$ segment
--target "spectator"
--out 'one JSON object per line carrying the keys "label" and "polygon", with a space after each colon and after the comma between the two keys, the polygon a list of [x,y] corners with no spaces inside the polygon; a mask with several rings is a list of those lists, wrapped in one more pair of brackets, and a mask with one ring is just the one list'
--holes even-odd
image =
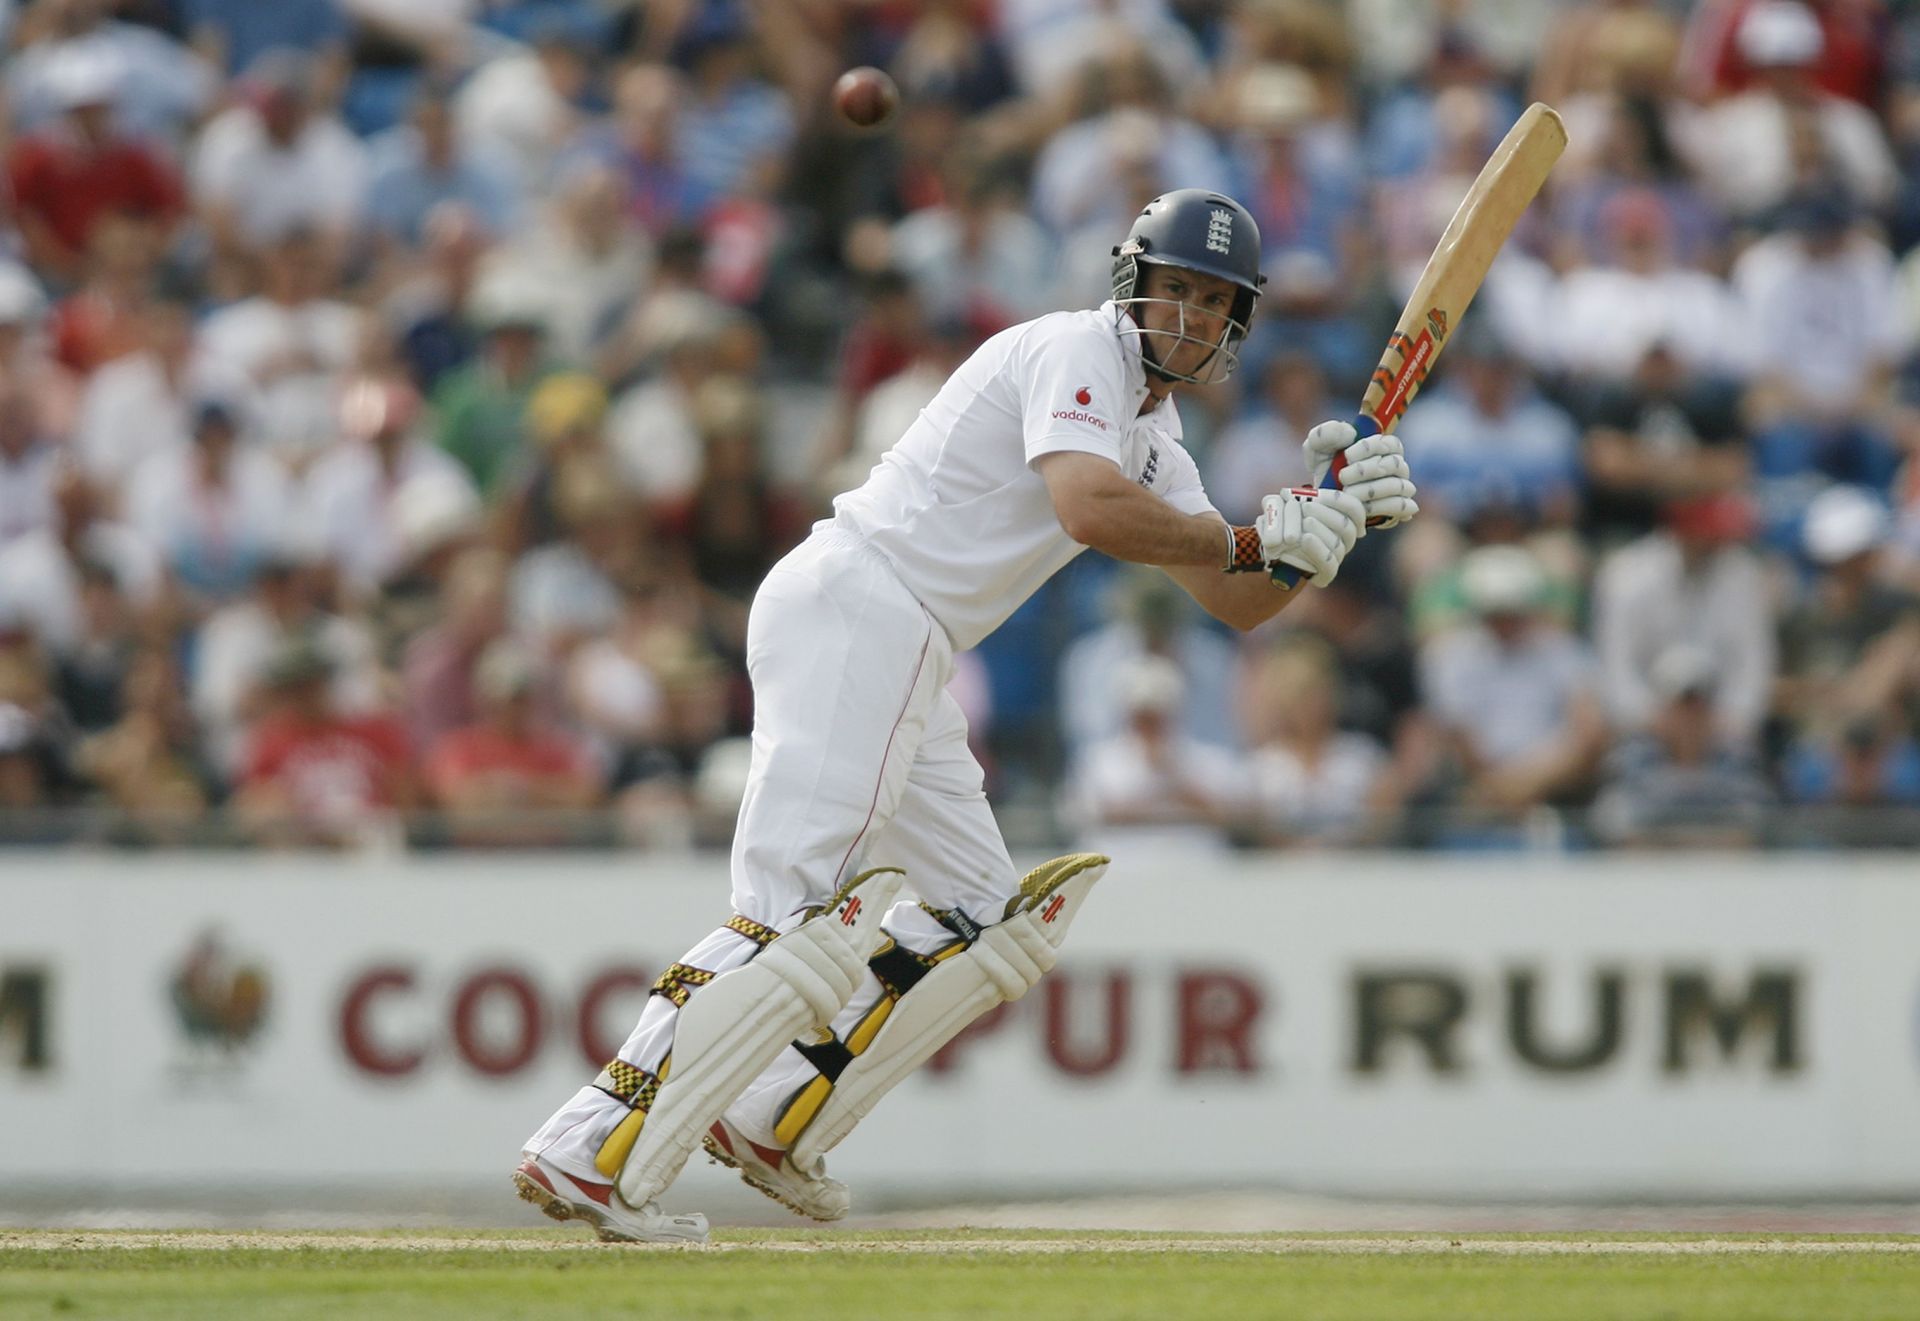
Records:
{"label": "spectator", "polygon": [[693,401],[702,384],[724,369],[720,351],[734,315],[713,301],[692,295],[661,316],[654,347],[659,355],[659,374],[622,393],[615,402],[606,428],[612,456],[626,485],[652,505],[676,503],[689,497],[698,481],[702,462],[702,441],[694,418]]}
{"label": "spectator", "polygon": [[174,579],[199,605],[215,605],[242,594],[252,581],[258,566],[285,536],[295,508],[294,493],[279,462],[243,436],[240,409],[233,401],[205,395],[192,406],[191,443],[158,452],[143,460],[129,479],[128,520],[157,551]]}
{"label": "spectator", "polygon": [[1127,43],[1081,74],[1089,103],[1085,116],[1050,139],[1033,165],[1033,214],[1057,236],[1090,229],[1122,233],[1133,213],[1134,194],[1122,184],[1129,163],[1137,163],[1156,191],[1175,186],[1227,189],[1232,181],[1225,156],[1201,127],[1180,114],[1170,83],[1146,46]]}
{"label": "spectator", "polygon": [[619,582],[642,569],[647,556],[642,541],[645,529],[635,518],[632,504],[606,463],[588,458],[568,465],[555,477],[554,504],[566,533],[563,539],[530,551],[517,562],[510,591],[513,630],[553,655],[565,654],[576,641],[607,631],[620,612]]}
{"label": "spectator", "polygon": [[506,635],[507,559],[494,549],[474,547],[462,551],[448,574],[444,614],[438,621],[414,635],[406,645],[401,674],[405,712],[414,746],[431,749],[456,729],[472,724],[479,716],[479,703],[475,689],[475,671],[481,654]]}
{"label": "spectator", "polygon": [[1791,748],[1782,775],[1792,801],[1808,809],[1803,837],[1831,846],[1864,848],[1909,846],[1912,839],[1916,813],[1920,811],[1920,748],[1910,727],[1888,712],[1854,719],[1838,730],[1804,737]]}
{"label": "spectator", "polygon": [[1026,213],[1017,180],[1003,165],[962,154],[950,163],[943,203],[915,210],[893,227],[890,244],[891,262],[914,283],[922,307],[933,321],[961,322],[974,328],[979,338],[1049,309],[1043,303],[1052,273],[1053,247],[1044,229]]}
{"label": "spectator", "polygon": [[79,627],[74,643],[55,659],[52,668],[53,694],[64,717],[78,733],[90,734],[106,728],[121,719],[123,690],[128,671],[142,645],[143,624],[107,566],[85,561],[80,568]]}
{"label": "spectator", "polygon": [[1285,641],[1257,661],[1249,684],[1245,722],[1252,731],[1247,771],[1253,802],[1252,838],[1263,845],[1338,845],[1380,837],[1386,818],[1399,804],[1386,750],[1367,735],[1339,728],[1340,697],[1335,652],[1321,640],[1304,637]]}
{"label": "spectator", "polygon": [[745,625],[743,611],[764,575],[783,554],[803,538],[810,521],[802,508],[767,478],[763,459],[764,401],[752,384],[732,376],[716,376],[701,384],[692,399],[692,417],[703,447],[700,477],[686,501],[661,511],[659,529],[664,543],[682,548],[699,583],[733,605],[742,645]]}
{"label": "spectator", "polygon": [[79,282],[97,222],[103,214],[130,213],[156,222],[164,234],[184,209],[184,191],[178,174],[162,156],[117,129],[113,104],[120,70],[103,52],[74,50],[48,69],[48,82],[64,118],[15,142],[6,162],[16,218],[32,265],[64,285]]}
{"label": "spectator", "polygon": [[165,651],[149,649],[130,657],[116,702],[121,711],[114,723],[81,741],[76,754],[77,769],[120,811],[130,816],[146,841],[187,842],[209,801],[212,778],[201,756],[198,733],[177,668]]}
{"label": "spectator", "polygon": [[395,814],[413,806],[417,793],[409,746],[398,722],[384,715],[345,715],[333,698],[334,663],[322,649],[303,639],[282,644],[263,673],[264,711],[249,731],[233,807],[240,825],[256,841],[281,845],[367,846],[389,839],[399,824]]}
{"label": "spectator", "polygon": [[1749,477],[1749,454],[1739,409],[1741,392],[1733,381],[1690,372],[1664,342],[1649,348],[1626,381],[1599,383],[1585,395],[1580,411],[1589,426],[1584,439],[1586,494],[1583,509],[1587,530],[1607,544],[1655,530],[1663,507],[1672,501],[1745,488]]}
{"label": "spectator", "polygon": [[530,47],[516,46],[487,60],[462,84],[454,100],[460,139],[475,148],[493,151],[514,163],[521,195],[534,196],[545,188],[554,161],[576,130],[581,115],[577,107],[593,75],[589,50],[558,26],[541,30]]}
{"label": "spectator", "polygon": [[151,222],[129,213],[117,212],[101,214],[90,229],[85,279],[54,307],[47,327],[58,362],[81,378],[141,346],[144,316],[154,289],[160,234]]}
{"label": "spectator", "polygon": [[1421,694],[1437,731],[1448,797],[1497,821],[1514,821],[1535,807],[1577,800],[1586,789],[1606,737],[1594,660],[1580,639],[1544,620],[1541,609],[1547,580],[1533,557],[1516,546],[1489,546],[1474,550],[1463,564],[1467,600],[1479,621],[1475,626],[1442,635],[1425,644],[1420,659]]}
{"label": "spectator", "polygon": [[1784,232],[1757,242],[1742,255],[1734,270],[1760,370],[1747,404],[1755,421],[1754,464],[1776,530],[1792,527],[1781,511],[1805,502],[1822,477],[1888,491],[1900,457],[1877,419],[1886,407],[1903,337],[1894,300],[1894,264],[1882,242],[1856,229],[1852,206],[1842,194],[1820,193],[1798,196],[1783,213]]}
{"label": "spectator", "polygon": [[498,279],[475,291],[472,315],[484,338],[474,359],[442,376],[433,397],[438,423],[438,444],[464,467],[484,497],[493,498],[525,461],[524,412],[533,391],[551,369],[543,353],[542,318],[531,290]]}
{"label": "spectator", "polygon": [[786,95],[754,74],[755,54],[747,19],[730,5],[704,6],[680,34],[681,60],[690,75],[689,95],[680,103],[678,140],[681,158],[695,186],[712,198],[753,197],[775,197],[784,178],[787,154],[795,136],[794,112]]}
{"label": "spectator", "polygon": [[395,516],[399,495],[410,481],[427,474],[443,481],[470,485],[464,469],[423,435],[420,398],[412,386],[401,380],[366,377],[347,387],[340,406],[341,441],[319,458],[306,476],[302,496],[308,528],[327,559],[338,565],[352,597],[364,600],[401,568],[406,551]]}
{"label": "spectator", "polygon": [[1197,742],[1179,733],[1176,715],[1187,688],[1177,665],[1163,657],[1143,655],[1120,671],[1117,695],[1121,729],[1087,748],[1070,775],[1069,813],[1084,831],[1098,830],[1103,839],[1120,832],[1138,845],[1149,841],[1190,846],[1217,843],[1245,811],[1245,772],[1225,750]]}
{"label": "spectator", "polygon": [[1752,86],[1715,103],[1702,113],[1694,154],[1708,186],[1736,220],[1758,219],[1800,187],[1820,183],[1845,189],[1877,209],[1891,201],[1898,173],[1882,128],[1868,108],[1821,89],[1813,75],[1826,45],[1819,23],[1805,6],[1793,0],[1758,0],[1738,20],[1737,49],[1754,76]]}
{"label": "spectator", "polygon": [[1440,513],[1442,520],[1483,503],[1489,489],[1532,511],[1536,521],[1557,526],[1570,526],[1577,511],[1582,478],[1578,430],[1569,414],[1537,392],[1522,362],[1491,332],[1469,322],[1450,346],[1445,374],[1397,428],[1412,452],[1418,452],[1423,509]]}
{"label": "spectator", "polygon": [[17,537],[51,526],[54,518],[53,488],[60,459],[58,446],[47,436],[26,392],[12,380],[0,375],[0,549]]}
{"label": "spectator", "polygon": [[90,564],[109,574],[138,611],[157,605],[164,584],[161,564],[151,545],[133,529],[105,518],[103,492],[70,466],[57,472],[53,490],[54,519],[45,527],[15,537],[0,549],[0,618],[23,626],[42,648],[58,658],[78,645],[83,634],[82,588]]}
{"label": "spectator", "polygon": [[480,335],[471,304],[480,268],[492,241],[471,209],[449,202],[435,207],[425,220],[422,251],[387,296],[383,310],[412,379],[427,394],[435,393],[448,374],[469,361],[477,351]]}
{"label": "spectator", "polygon": [[280,237],[264,254],[258,293],[212,314],[201,328],[200,347],[209,368],[244,382],[256,394],[260,438],[288,465],[302,468],[335,439],[338,391],[355,354],[359,330],[358,314],[344,302],[329,296],[330,272],[324,240],[314,231],[296,229]]}
{"label": "spectator", "polygon": [[1920,713],[1920,598],[1882,581],[1880,573],[1889,521],[1885,508],[1873,495],[1857,488],[1837,487],[1821,494],[1807,509],[1802,546],[1815,571],[1814,579],[1780,624],[1781,679],[1775,694],[1776,709],[1799,731],[1816,739],[1830,739],[1842,727],[1890,710]]}
{"label": "spectator", "polygon": [[545,726],[536,716],[536,673],[529,657],[517,643],[501,639],[489,645],[476,666],[474,685],[481,709],[481,721],[444,735],[428,754],[426,780],[434,800],[449,812],[458,837],[520,843],[562,837],[553,826],[514,820],[516,814],[582,810],[602,798],[601,780],[586,754],[574,741]]}
{"label": "spectator", "polygon": [[1592,817],[1597,835],[1609,842],[1639,847],[1686,848],[1748,847],[1758,842],[1772,794],[1753,766],[1750,743],[1726,736],[1716,712],[1715,660],[1706,652],[1682,643],[1669,648],[1654,662],[1648,684],[1655,706],[1651,721],[1617,748],[1608,782],[1595,804]]}
{"label": "spectator", "polygon": [[258,564],[250,595],[214,611],[197,634],[191,699],[213,765],[226,777],[243,768],[245,731],[275,698],[269,672],[277,657],[289,657],[297,645],[319,654],[329,683],[327,710],[358,714],[375,708],[379,692],[372,640],[361,625],[319,608],[313,569],[281,549]]}
{"label": "spectator", "polygon": [[651,245],[626,212],[622,183],[610,168],[585,165],[562,177],[553,203],[519,238],[491,253],[483,269],[483,280],[498,280],[528,290],[529,306],[539,314],[549,350],[559,361],[586,362],[626,308],[642,296],[654,260]]}
{"label": "spectator", "polygon": [[208,109],[218,89],[217,74],[196,55],[154,27],[115,20],[112,5],[102,0],[39,0],[14,34],[16,52],[9,62],[6,80],[14,130],[35,130],[61,115],[64,80],[77,57],[112,70],[116,119],[124,125],[139,125],[171,142]]}
{"label": "spectator", "polygon": [[1653,681],[1655,666],[1673,645],[1685,643],[1705,658],[1718,677],[1711,694],[1716,736],[1736,747],[1751,747],[1767,711],[1776,660],[1772,600],[1762,563],[1746,544],[1754,529],[1750,506],[1738,496],[1724,494],[1693,497],[1669,505],[1665,527],[1615,552],[1601,565],[1594,584],[1593,636],[1602,664],[1603,691],[1609,715],[1617,727],[1630,733],[1648,729],[1662,705]]}
{"label": "spectator", "polygon": [[[1305,484],[1310,476],[1300,449],[1300,438],[1315,425],[1338,412],[1330,399],[1325,372],[1313,358],[1301,352],[1276,353],[1261,370],[1259,391],[1208,450],[1206,483],[1224,517],[1240,523],[1258,516],[1261,494]],[[1421,477],[1423,495],[1429,487],[1423,461]]]}
{"label": "spectator", "polygon": [[1660,349],[1672,354],[1692,374],[1744,375],[1747,367],[1738,347],[1750,332],[1726,283],[1715,276],[1677,264],[1673,222],[1662,196],[1649,188],[1617,191],[1600,209],[1601,263],[1569,271],[1554,296],[1551,323],[1541,328],[1548,338],[1550,362],[1581,380],[1618,383],[1630,377],[1649,352]]}
{"label": "spectator", "polygon": [[513,230],[520,201],[518,177],[509,163],[462,140],[452,107],[452,92],[440,82],[428,82],[415,96],[408,122],[382,133],[368,142],[368,222],[373,231],[391,242],[415,248],[424,236],[427,218],[437,207],[451,203],[468,209],[488,232],[500,234]]}
{"label": "spectator", "polygon": [[1121,689],[1142,658],[1159,656],[1173,663],[1182,679],[1185,699],[1176,712],[1182,738],[1226,750],[1238,746],[1237,726],[1226,676],[1234,669],[1233,647],[1225,638],[1194,620],[1189,599],[1164,575],[1154,570],[1129,567],[1113,580],[1108,600],[1111,623],[1076,640],[1062,658],[1060,721],[1072,761],[1084,760],[1095,746],[1121,734],[1127,716]]}
{"label": "spectator", "polygon": [[249,68],[242,85],[247,98],[221,113],[202,132],[192,171],[194,198],[218,253],[226,256],[282,241],[293,231],[311,232],[318,240],[327,265],[335,268],[360,226],[366,201],[368,161],[365,146],[321,103],[313,56],[281,48],[264,53]]}
{"label": "spectator", "polygon": [[38,281],[26,268],[0,259],[0,371],[31,398],[42,426],[54,437],[70,437],[79,409],[81,381],[51,355],[44,331],[47,313],[47,298]]}
{"label": "spectator", "polygon": [[679,107],[687,93],[680,74],[667,66],[638,62],[621,71],[614,84],[614,108],[610,122],[589,129],[575,148],[580,155],[610,167],[621,182],[627,214],[647,235],[660,240],[676,227],[697,224],[712,200],[706,186],[696,178],[686,159],[679,131]]}
{"label": "spectator", "polygon": [[[111,487],[122,487],[138,465],[155,455],[190,443],[190,396],[195,393],[194,371],[195,331],[190,310],[178,300],[158,299],[146,304],[140,319],[136,348],[99,367],[87,380],[72,441],[75,456],[90,477]],[[234,396],[247,388],[237,378],[223,394]]]}

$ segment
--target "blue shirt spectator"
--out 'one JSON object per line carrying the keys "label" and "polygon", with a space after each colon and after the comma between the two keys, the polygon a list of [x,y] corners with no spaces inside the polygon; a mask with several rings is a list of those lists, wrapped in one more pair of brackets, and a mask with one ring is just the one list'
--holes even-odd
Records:
{"label": "blue shirt spectator", "polygon": [[376,231],[414,246],[421,241],[426,218],[440,203],[453,202],[469,207],[490,234],[503,235],[512,230],[520,202],[514,174],[508,163],[461,143],[447,99],[430,91],[416,100],[410,122],[380,134],[369,143],[371,181],[368,202],[368,219]]}
{"label": "blue shirt spectator", "polygon": [[1421,505],[1452,518],[1457,510],[1478,508],[1484,488],[1498,484],[1504,498],[1528,508],[1547,522],[1564,523],[1572,518],[1582,481],[1578,427],[1566,412],[1532,391],[1518,365],[1493,344],[1455,343],[1447,380],[1422,397],[1397,428],[1410,453],[1418,455]]}

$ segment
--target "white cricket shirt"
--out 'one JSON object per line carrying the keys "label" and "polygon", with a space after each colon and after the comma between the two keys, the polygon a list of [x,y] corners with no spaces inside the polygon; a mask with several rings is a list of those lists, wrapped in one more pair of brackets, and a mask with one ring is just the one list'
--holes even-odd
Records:
{"label": "white cricket shirt", "polygon": [[975,646],[1083,548],[1062,530],[1043,479],[1031,466],[1040,456],[1065,450],[1100,455],[1184,514],[1213,512],[1194,462],[1180,444],[1181,424],[1171,397],[1143,416],[1135,415],[1148,394],[1138,337],[1119,333],[1125,313],[1111,301],[1094,310],[1055,313],[1009,328],[989,339],[954,373],[859,488],[836,498],[834,524],[859,534],[888,558],[897,574],[947,632],[956,650]]}

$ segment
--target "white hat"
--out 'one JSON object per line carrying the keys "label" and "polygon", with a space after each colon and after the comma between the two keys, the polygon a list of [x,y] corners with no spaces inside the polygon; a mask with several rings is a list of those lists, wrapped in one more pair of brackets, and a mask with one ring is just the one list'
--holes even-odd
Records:
{"label": "white hat", "polygon": [[37,324],[46,310],[47,299],[40,285],[25,268],[11,261],[0,261],[0,325],[20,325],[31,326]]}
{"label": "white hat", "polygon": [[421,473],[405,481],[394,495],[391,511],[395,530],[405,559],[412,560],[442,546],[473,528],[479,521],[482,511],[480,498],[470,483],[455,475],[443,471]]}
{"label": "white hat", "polygon": [[1238,122],[1244,127],[1261,132],[1284,132],[1312,119],[1318,106],[1317,92],[1312,77],[1298,66],[1280,63],[1262,63],[1249,68],[1240,78],[1235,97]]}
{"label": "white hat", "polygon": [[49,58],[45,74],[47,93],[60,109],[69,110],[85,105],[111,104],[115,101],[122,81],[123,67],[119,59],[105,49],[90,45],[69,44]]}
{"label": "white hat", "polygon": [[1119,686],[1122,703],[1127,713],[1154,712],[1167,712],[1177,708],[1184,694],[1185,682],[1178,665],[1163,657],[1148,654],[1133,661],[1122,673]]}
{"label": "white hat", "polygon": [[1713,656],[1705,648],[1687,643],[1675,643],[1658,655],[1648,673],[1649,684],[1658,695],[1669,700],[1691,694],[1710,694],[1715,686],[1717,667]]}
{"label": "white hat", "polygon": [[1489,545],[1470,551],[1461,561],[1461,588],[1467,604],[1477,615],[1529,613],[1541,604],[1546,585],[1545,575],[1532,555],[1521,547],[1510,545]]}
{"label": "white hat", "polygon": [[1809,558],[1822,565],[1836,564],[1872,549],[1882,541],[1889,527],[1890,517],[1882,502],[1862,487],[1841,485],[1825,490],[1809,504],[1802,528],[1803,546]]}
{"label": "white hat", "polygon": [[1736,39],[1740,54],[1748,64],[1757,68],[1805,66],[1818,59],[1824,49],[1824,38],[1817,19],[1805,6],[1793,0],[1760,0],[1741,18]]}

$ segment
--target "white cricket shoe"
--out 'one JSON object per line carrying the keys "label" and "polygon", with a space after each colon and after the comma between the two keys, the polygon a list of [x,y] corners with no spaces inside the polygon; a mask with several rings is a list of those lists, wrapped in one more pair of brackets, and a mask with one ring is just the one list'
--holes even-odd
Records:
{"label": "white cricket shoe", "polygon": [[846,1216],[852,1200],[846,1184],[825,1174],[823,1158],[816,1158],[810,1172],[797,1169],[785,1152],[753,1143],[723,1118],[715,1121],[702,1143],[712,1160],[737,1170],[745,1182],[799,1214],[821,1221],[834,1221]]}
{"label": "white cricket shoe", "polygon": [[638,1209],[628,1206],[611,1184],[576,1179],[535,1155],[523,1153],[523,1159],[511,1177],[520,1198],[533,1204],[551,1219],[563,1222],[577,1220],[590,1224],[602,1241],[615,1242],[705,1244],[708,1236],[707,1219],[701,1214],[666,1215],[655,1202]]}

